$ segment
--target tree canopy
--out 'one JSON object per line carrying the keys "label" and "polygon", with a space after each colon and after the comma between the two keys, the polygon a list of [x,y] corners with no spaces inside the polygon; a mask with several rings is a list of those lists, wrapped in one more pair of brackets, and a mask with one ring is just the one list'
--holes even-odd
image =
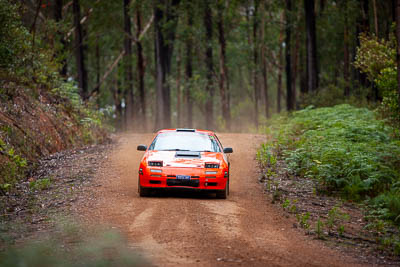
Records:
{"label": "tree canopy", "polygon": [[[394,92],[389,96],[376,77],[385,75],[373,65],[397,61],[394,55],[387,55],[386,46],[395,49],[396,1],[354,0],[326,0],[282,1],[264,0],[228,1],[168,0],[158,1],[126,0],[113,1],[65,0],[50,1],[42,0],[1,0],[2,39],[0,45],[2,75],[8,79],[15,77],[25,80],[37,79],[38,66],[42,66],[40,77],[45,81],[58,73],[59,77],[76,85],[83,101],[93,103],[99,108],[112,107],[114,124],[119,128],[145,131],[168,127],[190,127],[240,131],[251,128],[255,129],[273,114],[302,108],[311,104],[319,106],[348,102],[359,105],[377,105],[385,98],[398,98],[396,87],[389,89]],[[391,57],[384,61],[364,61],[366,48],[374,55]]]}

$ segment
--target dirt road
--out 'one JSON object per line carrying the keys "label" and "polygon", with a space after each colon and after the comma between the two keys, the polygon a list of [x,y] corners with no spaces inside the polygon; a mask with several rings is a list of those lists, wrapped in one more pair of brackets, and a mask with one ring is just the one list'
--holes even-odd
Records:
{"label": "dirt road", "polygon": [[227,200],[216,200],[212,194],[173,193],[161,194],[147,198],[140,198],[137,193],[137,177],[138,165],[143,153],[135,150],[138,144],[149,144],[154,134],[131,134],[120,136],[117,148],[110,152],[109,159],[98,174],[101,185],[96,193],[96,199],[84,212],[91,223],[105,223],[113,225],[126,234],[130,244],[151,260],[155,265],[166,266],[231,266],[235,265],[246,266],[338,266],[355,265],[355,260],[343,256],[338,252],[325,247],[322,241],[314,240],[293,228],[293,218],[287,218],[274,206],[270,203],[270,199],[263,194],[261,186],[257,182],[257,165],[254,159],[257,146],[263,141],[263,137],[249,134],[219,134],[222,145],[234,147],[234,152],[231,156],[231,194]]}

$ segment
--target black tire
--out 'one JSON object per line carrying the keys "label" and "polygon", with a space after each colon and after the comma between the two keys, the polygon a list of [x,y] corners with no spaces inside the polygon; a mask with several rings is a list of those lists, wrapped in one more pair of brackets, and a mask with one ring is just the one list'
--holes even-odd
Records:
{"label": "black tire", "polygon": [[142,197],[148,197],[150,194],[150,189],[141,187],[140,185],[139,187],[139,196]]}
{"label": "black tire", "polygon": [[138,188],[139,196],[142,197],[146,197],[150,195],[150,189],[146,188],[144,188],[140,185],[140,181],[138,178]]}
{"label": "black tire", "polygon": [[216,192],[216,198],[219,199],[226,199],[229,193],[229,181],[228,179],[226,186],[224,190],[220,190]]}

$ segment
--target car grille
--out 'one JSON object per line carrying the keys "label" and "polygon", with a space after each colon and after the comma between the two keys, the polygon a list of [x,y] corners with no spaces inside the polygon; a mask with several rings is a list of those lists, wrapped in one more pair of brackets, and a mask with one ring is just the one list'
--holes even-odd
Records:
{"label": "car grille", "polygon": [[167,186],[182,186],[195,187],[199,187],[199,180],[197,179],[186,180],[174,179],[167,179]]}

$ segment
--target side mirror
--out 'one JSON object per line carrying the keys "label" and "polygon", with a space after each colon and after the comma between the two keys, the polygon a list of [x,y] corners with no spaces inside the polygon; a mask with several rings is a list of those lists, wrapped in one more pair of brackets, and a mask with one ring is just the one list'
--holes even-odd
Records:
{"label": "side mirror", "polygon": [[147,150],[147,146],[143,145],[138,145],[137,148],[138,151],[146,151]]}
{"label": "side mirror", "polygon": [[226,153],[233,153],[233,149],[229,147],[227,147],[223,149],[223,152]]}

